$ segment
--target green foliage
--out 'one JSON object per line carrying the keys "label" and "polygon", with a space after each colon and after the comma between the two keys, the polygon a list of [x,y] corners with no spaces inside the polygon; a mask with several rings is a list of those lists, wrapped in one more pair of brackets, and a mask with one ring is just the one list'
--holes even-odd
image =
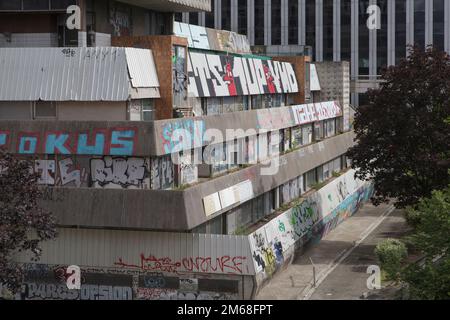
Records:
{"label": "green foliage", "polygon": [[333,171],[332,174],[333,177],[338,177],[342,175],[342,173],[340,172]]}
{"label": "green foliage", "polygon": [[385,271],[387,279],[391,279],[393,280],[398,278],[398,274],[401,267],[403,263],[407,256],[407,249],[404,243],[399,240],[395,239],[386,239],[377,244],[375,249],[375,253],[381,265],[381,268]]}
{"label": "green foliage", "polygon": [[348,155],[352,160],[352,167],[357,170],[356,176],[362,180],[369,177],[373,180],[376,193],[372,199],[375,205],[391,198],[395,199],[397,208],[415,204],[423,197],[429,197],[432,191],[445,188],[450,182],[450,177],[446,174],[450,166],[450,125],[448,121],[450,117],[450,57],[447,53],[430,48],[425,51],[417,47],[412,49],[410,55],[397,66],[390,67],[382,72],[382,82],[379,89],[368,91],[368,105],[361,106],[356,110],[354,126],[357,144],[349,150]]}
{"label": "green foliage", "polygon": [[431,197],[422,199],[415,208],[408,208],[408,215],[412,216],[415,224],[414,232],[408,239],[414,247],[422,252],[424,258],[416,263],[412,263],[401,271],[401,280],[408,284],[409,290],[412,298],[417,299],[450,299],[450,186],[445,189],[440,191],[433,191]]}

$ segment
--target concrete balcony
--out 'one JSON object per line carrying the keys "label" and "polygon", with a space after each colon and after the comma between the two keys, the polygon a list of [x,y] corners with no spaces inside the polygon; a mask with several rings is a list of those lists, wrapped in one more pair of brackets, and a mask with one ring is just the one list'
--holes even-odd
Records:
{"label": "concrete balcony", "polygon": [[75,227],[141,230],[159,230],[185,232],[202,224],[243,203],[242,202],[225,208],[208,216],[205,212],[203,204],[203,198],[213,193],[218,192],[245,181],[250,181],[252,185],[254,198],[312,169],[345,153],[354,143],[354,132],[347,132],[280,156],[278,172],[273,175],[260,175],[260,168],[268,165],[257,164],[223,176],[193,186],[184,190],[141,190],[119,189],[73,188],[61,187],[47,188],[42,205],[56,215],[60,226],[69,227]]}
{"label": "concrete balcony", "polygon": [[211,0],[118,0],[121,2],[157,11],[164,12],[178,12],[201,11],[211,11]]}

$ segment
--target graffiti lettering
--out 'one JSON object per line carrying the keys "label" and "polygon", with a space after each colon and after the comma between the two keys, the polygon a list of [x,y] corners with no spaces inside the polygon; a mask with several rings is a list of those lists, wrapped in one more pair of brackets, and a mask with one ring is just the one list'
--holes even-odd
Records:
{"label": "graffiti lettering", "polygon": [[223,256],[215,258],[207,257],[187,257],[183,258],[179,261],[173,261],[170,257],[158,258],[152,255],[148,256],[141,254],[139,264],[131,264],[124,262],[120,257],[114,265],[126,268],[133,268],[147,271],[168,272],[177,274],[180,272],[217,272],[229,274],[243,274],[242,266],[246,257],[240,256],[233,257],[227,256]]}
{"label": "graffiti lettering", "polygon": [[128,188],[132,187],[139,188],[149,188],[149,177],[148,179],[149,166],[148,162],[143,158],[115,158],[107,156],[101,159],[91,159],[90,168],[91,166],[91,177],[94,187],[109,188]]}
{"label": "graffiti lettering", "polygon": [[[116,155],[125,156],[134,154],[137,141],[137,128],[131,127],[129,128],[121,128],[99,129],[94,130],[92,134],[85,132],[19,132],[15,141],[15,149],[18,154],[35,154],[40,153],[44,154],[85,155]],[[0,147],[11,147],[11,141],[9,132],[4,131],[0,131]]]}

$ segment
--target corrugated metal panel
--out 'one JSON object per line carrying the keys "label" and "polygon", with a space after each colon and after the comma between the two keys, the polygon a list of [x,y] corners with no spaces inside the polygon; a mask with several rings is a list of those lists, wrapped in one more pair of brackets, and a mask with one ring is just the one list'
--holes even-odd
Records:
{"label": "corrugated metal panel", "polygon": [[[93,48],[84,47],[80,48],[6,48],[0,49],[0,101],[35,101],[39,100],[50,101],[125,101],[129,99],[130,80],[128,74],[127,56],[124,48],[106,47],[97,47]],[[142,62],[147,69],[149,64],[155,67],[151,53],[148,49],[146,53],[138,54],[140,60],[134,61],[133,70],[137,68]],[[140,75],[139,79],[143,79],[143,84],[155,83],[156,71],[149,81],[145,76]],[[156,77],[156,87],[158,82]]]}
{"label": "corrugated metal panel", "polygon": [[[203,273],[248,275],[255,274],[248,237],[242,236],[181,233],[104,230],[80,229],[60,229],[58,239],[46,242],[42,244],[43,253],[39,263],[50,264],[63,264],[67,265],[76,264],[82,267],[122,268],[139,271],[184,273],[188,272]],[[23,254],[17,258],[19,262],[30,262],[29,257]]]}
{"label": "corrugated metal panel", "polygon": [[152,51],[145,49],[125,48],[126,56],[130,78],[133,87],[137,88],[146,87],[159,87],[155,64],[153,58]]}

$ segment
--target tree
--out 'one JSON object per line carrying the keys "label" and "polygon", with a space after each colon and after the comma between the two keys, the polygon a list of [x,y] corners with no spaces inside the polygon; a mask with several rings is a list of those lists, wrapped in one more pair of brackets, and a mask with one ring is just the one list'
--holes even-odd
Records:
{"label": "tree", "polygon": [[450,186],[441,191],[433,191],[431,197],[420,200],[415,208],[408,208],[408,214],[412,214],[415,218],[415,228],[413,233],[409,238],[410,243],[423,254],[424,258],[417,263],[413,263],[409,265],[400,272],[400,279],[408,285],[412,298],[417,299],[450,299]]}
{"label": "tree", "polygon": [[427,197],[431,195],[432,190],[445,188],[450,181],[447,171],[450,166],[449,156],[450,144],[450,125],[448,121],[450,114],[450,55],[430,47],[425,51],[416,47],[410,49],[410,55],[396,66],[385,69],[382,73],[382,82],[379,88],[368,92],[368,105],[360,106],[356,112],[354,125],[357,144],[349,150],[348,155],[352,160],[352,165],[357,171],[356,176],[361,179],[373,179],[376,193],[372,200],[375,205],[394,197],[397,208],[415,204],[422,197]]}
{"label": "tree", "polygon": [[38,202],[42,197],[42,193],[37,183],[38,175],[31,170],[33,162],[26,160],[20,160],[0,149],[0,263],[0,283],[8,288],[12,293],[16,293],[20,288],[24,277],[24,273],[22,267],[14,262],[14,256],[20,252],[30,251],[32,255],[32,259],[37,261],[41,254],[40,242],[56,237],[56,229],[55,220],[51,213],[39,207]]}

